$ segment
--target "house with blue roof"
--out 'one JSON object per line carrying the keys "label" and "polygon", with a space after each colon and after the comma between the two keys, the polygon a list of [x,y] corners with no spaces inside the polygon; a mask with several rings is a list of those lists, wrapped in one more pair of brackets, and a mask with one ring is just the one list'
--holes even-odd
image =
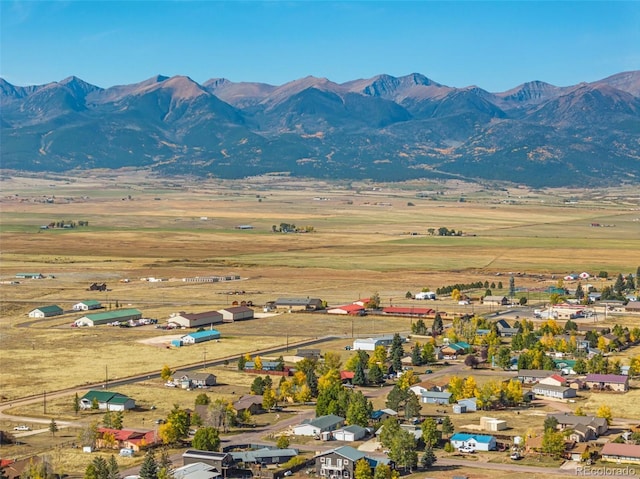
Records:
{"label": "house with blue roof", "polygon": [[452,393],[448,392],[430,391],[424,391],[420,397],[422,403],[431,404],[449,404]]}
{"label": "house with blue roof", "polygon": [[318,477],[329,478],[354,479],[356,463],[361,460],[366,460],[373,471],[378,464],[384,464],[388,465],[394,470],[395,464],[386,457],[382,458],[369,456],[363,452],[356,449],[350,446],[343,446],[321,453],[315,457],[316,473]]}
{"label": "house with blue roof", "polygon": [[323,433],[334,431],[344,425],[345,419],[339,416],[333,415],[326,415],[311,419],[305,419],[300,425],[293,427],[294,434],[300,436],[319,436]]}
{"label": "house with blue roof", "polygon": [[181,338],[182,344],[194,344],[216,339],[220,339],[221,335],[220,332],[214,329],[207,330],[191,333],[186,335]]}
{"label": "house with blue roof", "polygon": [[449,440],[455,449],[459,449],[462,447],[469,447],[477,451],[488,451],[495,450],[497,446],[495,437],[491,435],[462,433],[455,433]]}

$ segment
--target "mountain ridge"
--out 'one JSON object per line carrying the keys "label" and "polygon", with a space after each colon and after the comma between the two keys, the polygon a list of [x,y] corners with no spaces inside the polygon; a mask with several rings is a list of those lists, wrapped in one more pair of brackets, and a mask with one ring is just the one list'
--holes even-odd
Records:
{"label": "mountain ridge", "polygon": [[506,181],[538,186],[603,185],[640,182],[640,71],[622,72],[597,81],[560,87],[535,79],[502,92],[490,92],[473,85],[462,88],[449,87],[417,72],[399,77],[383,74],[338,84],[326,78],[309,76],[278,85],[254,82],[232,82],[223,78],[212,78],[201,84],[186,76],[155,76],[137,83],[100,88],[73,76],[43,85],[15,86],[0,77],[2,168],[35,171],[62,171],[78,168],[136,166],[151,168],[160,174],[189,174],[235,178],[282,171],[294,176],[387,180],[460,176],[481,181]]}

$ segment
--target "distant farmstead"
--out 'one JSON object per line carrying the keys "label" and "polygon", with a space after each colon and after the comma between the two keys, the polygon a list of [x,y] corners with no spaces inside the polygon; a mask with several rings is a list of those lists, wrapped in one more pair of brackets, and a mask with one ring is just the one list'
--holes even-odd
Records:
{"label": "distant farmstead", "polygon": [[16,273],[15,277],[17,278],[24,279],[43,279],[44,277],[45,276],[40,273]]}
{"label": "distant farmstead", "polygon": [[294,311],[318,310],[323,309],[323,303],[321,299],[315,298],[278,298],[274,303],[277,308],[283,308],[288,309]]}

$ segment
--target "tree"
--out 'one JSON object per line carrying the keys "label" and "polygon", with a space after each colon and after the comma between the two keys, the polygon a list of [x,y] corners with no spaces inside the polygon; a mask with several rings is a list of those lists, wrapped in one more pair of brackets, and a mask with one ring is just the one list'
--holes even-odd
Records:
{"label": "tree", "polygon": [[237,368],[239,371],[243,371],[245,369],[246,363],[246,359],[244,355],[242,355],[238,357]]}
{"label": "tree", "polygon": [[445,416],[442,421],[442,434],[448,437],[450,435],[454,432],[454,427],[449,416]]}
{"label": "tree", "polygon": [[165,423],[159,428],[159,435],[165,444],[172,444],[176,443],[187,436],[189,427],[190,426],[189,417],[186,411],[180,408],[178,404],[174,404],[173,408],[170,412]]}
{"label": "tree", "polygon": [[368,424],[372,409],[372,405],[364,396],[360,390],[350,395],[347,409],[346,420],[349,425],[359,425],[365,428]]}
{"label": "tree", "polygon": [[91,405],[91,409],[94,410],[100,409],[99,408],[99,403],[97,397],[93,397]]}
{"label": "tree", "polygon": [[587,365],[586,361],[582,358],[578,358],[573,368],[574,372],[579,375],[585,374],[587,371]]}
{"label": "tree", "polygon": [[394,437],[390,447],[389,458],[395,462],[398,466],[402,466],[406,470],[407,468],[411,472],[416,465],[418,459],[416,449],[416,444],[414,436],[410,432],[403,429],[400,429]]}
{"label": "tree", "polygon": [[168,452],[166,448],[162,448],[160,453],[160,457],[157,463],[157,475],[158,479],[173,479],[174,475],[171,461]]}
{"label": "tree", "polygon": [[[210,420],[208,425],[220,429],[224,432],[227,432],[230,426],[236,422],[236,412],[229,401],[221,398],[217,398],[208,406],[209,418]],[[264,402],[264,395],[263,400]]]}
{"label": "tree", "polygon": [[117,411],[112,414],[111,419],[111,427],[115,429],[121,430],[123,427],[123,422],[124,418],[123,413],[122,411]]}
{"label": "tree", "polygon": [[210,397],[205,393],[200,393],[195,399],[195,405],[209,405],[211,401]]}
{"label": "tree", "polygon": [[258,356],[257,355],[254,359],[254,369],[261,371],[263,368],[263,364],[261,358]]}
{"label": "tree", "polygon": [[477,357],[473,354],[470,354],[466,356],[464,363],[467,366],[473,368],[471,369],[476,369],[479,363],[479,361]]}
{"label": "tree", "polygon": [[421,460],[420,464],[423,469],[427,469],[431,467],[437,460],[434,452],[431,446],[427,445],[423,454]]}
{"label": "tree", "polygon": [[422,365],[422,359],[421,348],[419,343],[416,343],[412,349],[411,353],[411,357],[412,365],[417,366],[418,366]]}
{"label": "tree", "polygon": [[375,468],[374,472],[374,476],[373,479],[391,479],[391,470],[389,466],[389,465],[379,462]]}
{"label": "tree", "polygon": [[598,409],[596,413],[596,417],[605,418],[607,422],[607,424],[611,424],[613,418],[611,409],[608,405],[604,404],[602,404]]}
{"label": "tree", "polygon": [[265,410],[269,410],[273,408],[276,404],[276,395],[272,387],[264,388],[263,395],[263,400],[262,405]]}
{"label": "tree", "polygon": [[621,296],[625,288],[625,282],[623,277],[621,273],[619,273],[614,284],[613,288],[616,294]]}
{"label": "tree", "polygon": [[418,396],[412,393],[409,393],[407,399],[405,403],[405,417],[409,418],[414,417],[420,416],[421,406]]}
{"label": "tree", "polygon": [[402,371],[402,365],[401,361],[404,355],[404,350],[402,345],[403,341],[399,334],[400,333],[395,333],[392,340],[390,348],[389,356],[392,364],[393,369],[396,371]]}
{"label": "tree", "polygon": [[158,467],[154,453],[152,449],[148,449],[143,460],[140,470],[139,475],[140,479],[158,479],[157,471]]}
{"label": "tree", "polygon": [[277,440],[276,443],[276,447],[279,449],[285,449],[289,447],[290,443],[290,442],[289,438],[285,435],[280,435]]}
{"label": "tree", "polygon": [[435,348],[433,342],[429,341],[422,346],[421,355],[422,364],[428,364],[432,363],[436,361]]}
{"label": "tree", "polygon": [[378,365],[374,363],[369,369],[367,376],[368,382],[372,384],[382,384],[384,381],[384,375],[382,371]]}
{"label": "tree", "polygon": [[106,479],[120,479],[120,473],[118,464],[116,459],[114,455],[112,454],[107,462],[107,475]]}
{"label": "tree", "polygon": [[213,427],[206,427],[198,429],[192,441],[192,447],[199,450],[210,451],[219,451],[221,441],[218,429]]}
{"label": "tree", "polygon": [[75,393],[73,404],[73,408],[75,415],[79,415],[78,414],[81,408],[80,406],[80,402],[79,398],[78,393]]}
{"label": "tree", "polygon": [[438,431],[437,424],[434,418],[428,417],[421,425],[422,434],[422,438],[425,444],[431,447],[435,446],[439,443],[440,437],[440,431]]}
{"label": "tree", "polygon": [[354,479],[373,479],[371,468],[367,460],[363,458],[356,462],[355,466],[354,475]]}
{"label": "tree", "polygon": [[498,355],[497,362],[498,366],[504,370],[510,369],[511,365],[511,352],[508,346],[502,346],[498,351]]}
{"label": "tree", "polygon": [[565,449],[564,434],[563,436],[562,432],[549,429],[545,429],[542,442],[542,452],[553,456],[558,457],[564,453]]}
{"label": "tree", "polygon": [[353,379],[352,378],[352,383],[353,385],[362,386],[366,385],[366,378],[362,361],[359,361],[356,366]]}
{"label": "tree", "polygon": [[441,334],[442,334],[444,328],[442,318],[439,312],[437,312],[434,319],[432,327],[432,336],[436,337],[437,336]]}
{"label": "tree", "polygon": [[161,371],[160,375],[163,381],[169,381],[171,378],[173,373],[172,373],[171,369],[168,365],[164,365]]}
{"label": "tree", "polygon": [[370,297],[369,300],[365,306],[368,309],[377,309],[380,307],[381,299],[380,301],[380,296],[378,292],[374,292]]}
{"label": "tree", "polygon": [[543,427],[544,431],[550,430],[555,431],[557,428],[558,424],[558,420],[553,416],[547,416],[545,420],[544,419]]}
{"label": "tree", "polygon": [[52,418],[49,424],[49,426],[48,428],[52,435],[53,437],[59,430],[59,428],[54,418]]}
{"label": "tree", "polygon": [[400,431],[400,426],[398,421],[396,418],[391,416],[384,420],[381,426],[380,441],[383,446],[389,448],[391,445],[394,438]]}
{"label": "tree", "polygon": [[516,291],[515,284],[515,280],[513,275],[511,275],[509,281],[509,295],[512,299],[515,295]]}

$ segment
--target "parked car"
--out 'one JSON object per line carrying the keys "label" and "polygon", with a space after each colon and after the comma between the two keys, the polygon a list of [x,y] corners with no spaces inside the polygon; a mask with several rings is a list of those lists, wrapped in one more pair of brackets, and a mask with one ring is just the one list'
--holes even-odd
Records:
{"label": "parked car", "polygon": [[14,430],[17,431],[31,431],[31,429],[29,426],[25,425],[21,425],[14,427]]}
{"label": "parked car", "polygon": [[434,372],[430,369],[427,369],[425,372],[425,374],[431,374]]}
{"label": "parked car", "polygon": [[510,457],[513,460],[518,460],[522,459],[522,457],[519,452],[516,451],[511,454]]}
{"label": "parked car", "polygon": [[459,448],[459,452],[466,453],[474,453],[475,451],[476,450],[472,447],[468,446],[463,446]]}
{"label": "parked car", "polygon": [[157,424],[164,424],[165,422],[165,420],[163,419],[158,419],[154,422]]}

